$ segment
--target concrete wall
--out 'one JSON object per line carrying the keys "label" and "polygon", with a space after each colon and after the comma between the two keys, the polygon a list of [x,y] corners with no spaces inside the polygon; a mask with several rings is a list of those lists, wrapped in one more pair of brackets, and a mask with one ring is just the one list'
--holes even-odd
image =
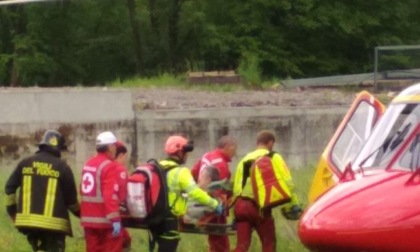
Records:
{"label": "concrete wall", "polygon": [[280,107],[276,108],[242,108],[172,111],[137,111],[137,136],[139,160],[145,160],[151,157],[163,157],[163,144],[167,136],[178,133],[187,136],[195,142],[196,149],[190,156],[188,164],[192,165],[204,152],[214,148],[218,139],[226,133],[238,139],[238,157],[232,161],[234,165],[239,158],[255,148],[255,140],[257,132],[264,129],[272,130],[276,133],[278,140],[275,148],[280,152],[291,167],[300,167],[317,162],[320,155],[348,108],[310,108],[288,107]]}
{"label": "concrete wall", "polygon": [[131,92],[126,90],[113,90],[93,88],[91,89],[83,89],[48,89],[48,91],[43,89],[27,91],[17,91],[8,89],[0,90],[0,124],[6,123],[10,124],[27,123],[94,123],[125,120],[129,120],[133,119]]}
{"label": "concrete wall", "polygon": [[238,139],[239,146],[238,156],[233,162],[233,166],[246,153],[255,148],[255,136],[258,131],[264,129],[274,130],[278,138],[276,149],[282,154],[291,168],[300,167],[317,162],[319,156],[347,109],[343,107],[327,108],[280,107],[274,108],[248,108],[208,109],[173,111],[133,111],[131,92],[127,90],[111,90],[95,89],[67,89],[19,91],[0,90],[0,163],[2,167],[13,165],[21,158],[35,151],[44,131],[48,129],[57,129],[65,136],[69,146],[69,152],[64,156],[70,164],[80,168],[85,160],[94,153],[95,136],[102,131],[111,130],[122,140],[126,142],[132,154],[132,163],[153,158],[163,158],[163,145],[167,136],[176,133],[182,133],[195,141],[196,150],[191,154],[188,165],[192,165],[198,157],[215,146],[217,139],[228,133]]}
{"label": "concrete wall", "polygon": [[134,113],[132,107],[131,92],[126,90],[112,90],[94,88],[90,89],[51,89],[47,91],[43,89],[27,91],[6,90],[0,90],[0,165],[7,166],[15,164],[17,160],[33,152],[37,149],[36,145],[40,140],[46,129],[57,129],[64,135],[69,147],[69,152],[64,155],[68,162],[78,167],[91,155],[95,153],[95,137],[100,131],[111,130],[119,137],[131,146],[136,146],[133,136],[135,131]]}

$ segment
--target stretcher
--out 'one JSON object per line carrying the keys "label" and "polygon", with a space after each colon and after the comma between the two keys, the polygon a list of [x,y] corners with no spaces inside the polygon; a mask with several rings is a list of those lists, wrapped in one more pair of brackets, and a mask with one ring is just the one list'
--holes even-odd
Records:
{"label": "stretcher", "polygon": [[201,234],[210,235],[208,234],[215,235],[232,235],[236,234],[234,224],[222,224],[208,223],[199,225],[193,224],[184,223],[181,219],[178,228],[179,231],[184,233]]}
{"label": "stretcher", "polygon": [[[179,232],[195,234],[212,235],[235,235],[235,228],[233,223],[229,224],[218,224],[209,222],[204,219],[197,223],[185,223],[182,218],[179,219],[178,228]],[[148,225],[143,222],[143,221],[129,217],[130,216],[123,216],[122,221],[122,225],[127,228],[140,229],[148,229]],[[214,216],[213,214],[212,218],[208,218],[210,221]],[[211,216],[206,216],[209,217]]]}
{"label": "stretcher", "polygon": [[[220,224],[212,223],[212,221],[216,216],[213,212],[209,212],[208,208],[199,205],[197,206],[191,206],[187,212],[186,216],[179,217],[178,228],[179,232],[195,234],[212,235],[235,235],[235,228],[233,223],[224,224]],[[226,214],[230,205],[229,203],[226,194],[219,195],[215,195],[215,192],[222,190],[226,191],[231,189],[230,185],[224,181],[217,181],[211,183],[208,187],[209,194],[221,201],[225,207]],[[128,214],[122,214],[122,225],[127,228],[142,229],[148,229],[148,225],[142,220],[130,217]]]}

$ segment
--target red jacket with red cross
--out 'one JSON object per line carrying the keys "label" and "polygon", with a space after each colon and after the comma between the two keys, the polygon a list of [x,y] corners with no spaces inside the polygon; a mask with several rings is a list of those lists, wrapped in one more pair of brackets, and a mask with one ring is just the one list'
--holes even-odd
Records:
{"label": "red jacket with red cross", "polygon": [[118,192],[119,194],[118,179],[119,175],[116,162],[110,159],[106,154],[99,153],[87,161],[82,170],[82,179],[80,187],[81,199],[81,225],[85,227],[94,228],[112,228],[112,222],[116,222],[120,221]]}
{"label": "red jacket with red cross", "polygon": [[199,175],[205,166],[209,165],[213,165],[218,168],[220,181],[221,180],[226,179],[230,180],[231,174],[229,170],[228,162],[232,161],[229,157],[223,153],[221,149],[216,149],[203,155],[201,159],[195,164],[191,172],[196,182],[198,179]]}

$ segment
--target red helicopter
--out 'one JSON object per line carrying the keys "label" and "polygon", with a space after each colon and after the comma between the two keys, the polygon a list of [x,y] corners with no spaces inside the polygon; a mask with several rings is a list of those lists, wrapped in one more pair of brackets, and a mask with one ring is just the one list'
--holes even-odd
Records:
{"label": "red helicopter", "polygon": [[420,83],[407,88],[394,98],[387,109],[371,95],[365,91],[359,94],[323,154],[315,175],[309,196],[312,205],[306,210],[299,223],[299,239],[310,251],[420,251],[420,113]]}

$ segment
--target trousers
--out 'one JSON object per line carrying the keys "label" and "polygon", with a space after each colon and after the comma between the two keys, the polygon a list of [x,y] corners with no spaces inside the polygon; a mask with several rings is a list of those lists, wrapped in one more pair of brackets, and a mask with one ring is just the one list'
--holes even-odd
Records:
{"label": "trousers", "polygon": [[122,228],[121,231],[121,233],[123,241],[123,251],[129,251],[131,247],[131,237],[126,228]]}
{"label": "trousers", "polygon": [[149,226],[149,251],[154,251],[155,246],[158,245],[158,252],[175,252],[177,249],[179,243],[180,237],[178,229],[178,218],[172,214],[169,216],[160,223],[153,225]]}
{"label": "trousers", "polygon": [[112,228],[84,228],[85,233],[86,247],[86,252],[122,252],[123,248],[123,236],[121,233],[115,237],[112,236]]}
{"label": "trousers", "polygon": [[[229,240],[227,235],[223,236],[224,235],[209,235],[208,237],[209,251],[212,252],[230,252],[230,245]],[[216,216],[210,223],[222,224],[226,224],[227,220],[226,216]]]}
{"label": "trousers", "polygon": [[262,212],[259,209],[255,201],[245,198],[238,198],[235,204],[234,209],[234,214],[236,222],[237,244],[234,252],[248,252],[251,242],[251,236],[254,229],[257,233],[261,243],[263,252],[274,252],[276,248],[275,227],[274,220],[271,213],[271,209],[266,210]]}
{"label": "trousers", "polygon": [[33,229],[22,231],[26,236],[29,243],[34,251],[40,251],[38,250],[49,252],[65,252],[65,234],[63,233],[43,230]]}

